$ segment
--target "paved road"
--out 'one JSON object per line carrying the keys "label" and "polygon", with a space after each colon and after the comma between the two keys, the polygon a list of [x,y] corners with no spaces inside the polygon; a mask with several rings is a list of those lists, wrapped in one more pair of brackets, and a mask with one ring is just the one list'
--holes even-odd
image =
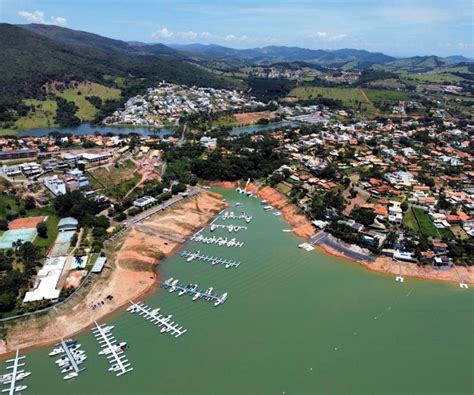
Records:
{"label": "paved road", "polygon": [[186,240],[180,237],[164,234],[157,231],[149,227],[142,224],[135,224],[134,227],[136,229],[143,232],[144,233],[152,236],[156,236],[162,238],[175,242],[182,244],[182,243],[186,242]]}
{"label": "paved road", "polygon": [[165,209],[187,198],[193,197],[199,194],[201,191],[198,187],[188,189],[188,196],[184,197],[180,194],[174,196],[168,200],[162,203],[152,207],[138,214],[132,218],[124,220],[122,223],[123,225],[128,226],[136,224],[144,220],[160,211]]}

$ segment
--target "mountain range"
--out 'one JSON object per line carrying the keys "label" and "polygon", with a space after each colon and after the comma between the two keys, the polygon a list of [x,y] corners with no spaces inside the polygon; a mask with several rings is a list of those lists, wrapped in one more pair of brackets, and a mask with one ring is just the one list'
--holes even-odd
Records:
{"label": "mountain range", "polygon": [[149,44],[138,42],[127,42],[108,38],[95,34],[52,25],[33,24],[21,25],[14,25],[2,23],[0,27],[0,51],[2,58],[0,65],[0,103],[27,97],[38,97],[42,95],[41,87],[47,82],[53,80],[85,79],[102,83],[119,76],[133,80],[124,89],[132,93],[162,80],[172,82],[214,87],[241,88],[247,86],[245,81],[225,76],[220,71],[248,65],[269,65],[277,63],[302,62],[320,67],[359,69],[378,67],[391,71],[409,71],[422,72],[470,60],[460,56],[445,58],[434,56],[421,56],[399,59],[384,54],[355,49],[317,50],[295,47],[273,46],[249,49],[237,49],[214,45],[193,44],[180,45]]}

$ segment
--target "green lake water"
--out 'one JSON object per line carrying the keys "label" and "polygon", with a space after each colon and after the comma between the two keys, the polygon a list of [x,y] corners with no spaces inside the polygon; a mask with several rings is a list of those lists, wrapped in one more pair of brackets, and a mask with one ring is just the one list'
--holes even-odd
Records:
{"label": "green lake water", "polygon": [[[403,284],[395,283],[394,277],[375,274],[348,262],[316,252],[298,250],[299,239],[281,230],[289,228],[282,218],[263,211],[260,200],[239,195],[233,191],[221,191],[230,203],[240,201],[245,208],[231,208],[237,213],[243,210],[255,217],[246,230],[231,235],[246,244],[241,248],[229,248],[190,242],[182,248],[241,261],[239,269],[229,269],[198,261],[188,263],[180,256],[170,257],[160,264],[159,271],[163,279],[174,277],[185,283],[198,283],[202,290],[212,285],[218,293],[229,292],[229,300],[218,308],[205,301],[192,302],[190,297],[160,290],[144,301],[153,308],[160,307],[163,313],[172,314],[175,321],[189,330],[179,339],[159,333],[159,329],[142,318],[125,312],[107,322],[116,326],[113,332],[118,341],[127,341],[131,348],[126,353],[135,370],[119,378],[107,371],[109,366],[105,358],[98,355],[98,345],[90,331],[79,338],[88,356],[84,366],[88,369],[74,380],[65,383],[45,348],[26,354],[26,368],[33,373],[21,383],[29,386],[25,394],[53,395],[74,394],[201,394],[205,395],[250,394],[472,394],[474,390],[473,377],[473,292],[450,284],[435,283],[407,278]],[[216,230],[215,235],[230,236],[226,230]]]}

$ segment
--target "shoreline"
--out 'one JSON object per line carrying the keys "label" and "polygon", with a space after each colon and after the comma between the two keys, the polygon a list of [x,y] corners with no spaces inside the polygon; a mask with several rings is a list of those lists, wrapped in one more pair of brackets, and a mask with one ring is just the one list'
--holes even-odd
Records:
{"label": "shoreline", "polygon": [[[414,263],[402,262],[398,262],[386,256],[374,256],[376,261],[370,262],[355,259],[324,244],[314,246],[317,251],[337,257],[349,263],[356,263],[371,272],[394,276],[400,275],[420,279],[445,283],[460,284],[459,272],[461,272],[462,281],[470,285],[474,284],[473,276],[470,270],[460,266],[454,268],[443,270],[439,270],[428,267],[420,266]],[[292,233],[305,241],[311,236],[316,233],[313,226],[307,217],[297,212],[297,208],[288,201],[287,197],[268,185],[259,190],[254,184],[250,183],[245,190],[257,194],[262,200],[266,200],[270,205],[282,213],[283,218],[288,222],[292,229]],[[235,182],[224,181],[222,182],[213,182],[208,185],[210,185],[227,189],[233,189],[239,184]],[[308,224],[311,228],[311,234],[308,234]]]}
{"label": "shoreline", "polygon": [[[70,305],[66,304],[50,311],[41,316],[26,317],[5,325],[6,335],[0,342],[0,359],[5,359],[18,349],[28,351],[49,346],[56,343],[62,338],[77,336],[87,331],[94,325],[94,321],[99,322],[122,313],[131,300],[136,301],[144,299],[156,292],[159,279],[159,265],[180,248],[184,242],[170,241],[173,237],[185,242],[189,236],[211,222],[222,209],[228,206],[219,194],[205,191],[196,196],[173,207],[162,211],[143,221],[140,227],[132,227],[116,245],[110,247],[109,260],[112,264],[107,264],[103,272],[82,290],[85,294],[79,294]],[[104,300],[104,304],[95,309],[90,308],[91,303],[96,304],[98,300]],[[107,295],[114,295],[114,300],[105,301]],[[159,228],[161,233],[157,235],[153,227]]]}

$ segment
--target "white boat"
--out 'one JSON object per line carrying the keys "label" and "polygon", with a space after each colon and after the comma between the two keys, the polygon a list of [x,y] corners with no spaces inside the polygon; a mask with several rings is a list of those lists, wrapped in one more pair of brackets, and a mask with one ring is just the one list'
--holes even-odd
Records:
{"label": "white boat", "polygon": [[161,327],[160,333],[167,333],[169,331],[169,327],[165,326],[162,328]]}
{"label": "white boat", "polygon": [[20,392],[25,390],[29,387],[25,385],[20,385],[22,386],[18,386],[14,388],[14,392]]}
{"label": "white boat", "polygon": [[199,292],[195,294],[192,299],[194,301],[200,298],[201,296],[201,292],[200,294]]}
{"label": "white boat", "polygon": [[216,229],[216,225],[214,224],[212,224],[210,228],[211,232],[212,232]]}
{"label": "white boat", "polygon": [[48,354],[50,357],[55,356],[64,352],[63,348],[61,347],[56,347]]}
{"label": "white boat", "polygon": [[165,286],[166,285],[170,285],[174,279],[172,277],[170,278],[169,279],[164,281]]}
{"label": "white boat", "polygon": [[250,223],[252,219],[252,217],[249,216],[245,217],[245,219],[246,223]]}
{"label": "white boat", "polygon": [[76,372],[72,372],[70,373],[65,376],[64,375],[64,380],[68,380],[74,378],[78,376],[78,373]]}
{"label": "white boat", "polygon": [[272,206],[268,205],[266,206],[265,206],[262,208],[266,211],[272,210]]}
{"label": "white boat", "polygon": [[152,315],[156,315],[158,312],[159,314],[160,308],[157,308],[153,310],[149,313]]}
{"label": "white boat", "polygon": [[108,326],[107,326],[103,328],[103,330],[106,334],[107,333],[114,329],[114,326],[112,325]]}
{"label": "white boat", "polygon": [[[11,383],[13,376],[12,372],[8,374],[5,374],[1,376],[0,377],[0,383],[5,384]],[[21,372],[16,375],[16,379],[14,380],[18,381],[22,380],[27,377],[32,373],[30,372]]]}
{"label": "white boat", "polygon": [[171,284],[171,288],[169,290],[170,293],[175,291],[176,289],[176,285],[178,284],[179,280],[175,279],[177,280],[174,280]]}
{"label": "white boat", "polygon": [[216,307],[225,302],[228,296],[228,293],[224,293],[214,304],[215,307],[216,305]]}
{"label": "white boat", "polygon": [[67,373],[73,370],[73,367],[69,365],[69,366],[66,367],[61,370],[61,373]]}
{"label": "white boat", "polygon": [[112,365],[108,370],[111,371],[115,371],[120,369],[120,366],[117,364]]}
{"label": "white boat", "polygon": [[98,355],[107,355],[111,353],[113,351],[111,350],[118,352],[119,351],[124,350],[128,346],[126,342],[119,342],[121,343],[117,344],[112,347],[112,350],[108,347],[105,348],[98,352]]}
{"label": "white boat", "polygon": [[180,290],[178,294],[178,296],[180,296],[184,295],[187,291],[185,287],[184,289]]}
{"label": "white boat", "polygon": [[231,224],[228,228],[228,230],[230,233],[234,231],[234,226],[232,225]]}

